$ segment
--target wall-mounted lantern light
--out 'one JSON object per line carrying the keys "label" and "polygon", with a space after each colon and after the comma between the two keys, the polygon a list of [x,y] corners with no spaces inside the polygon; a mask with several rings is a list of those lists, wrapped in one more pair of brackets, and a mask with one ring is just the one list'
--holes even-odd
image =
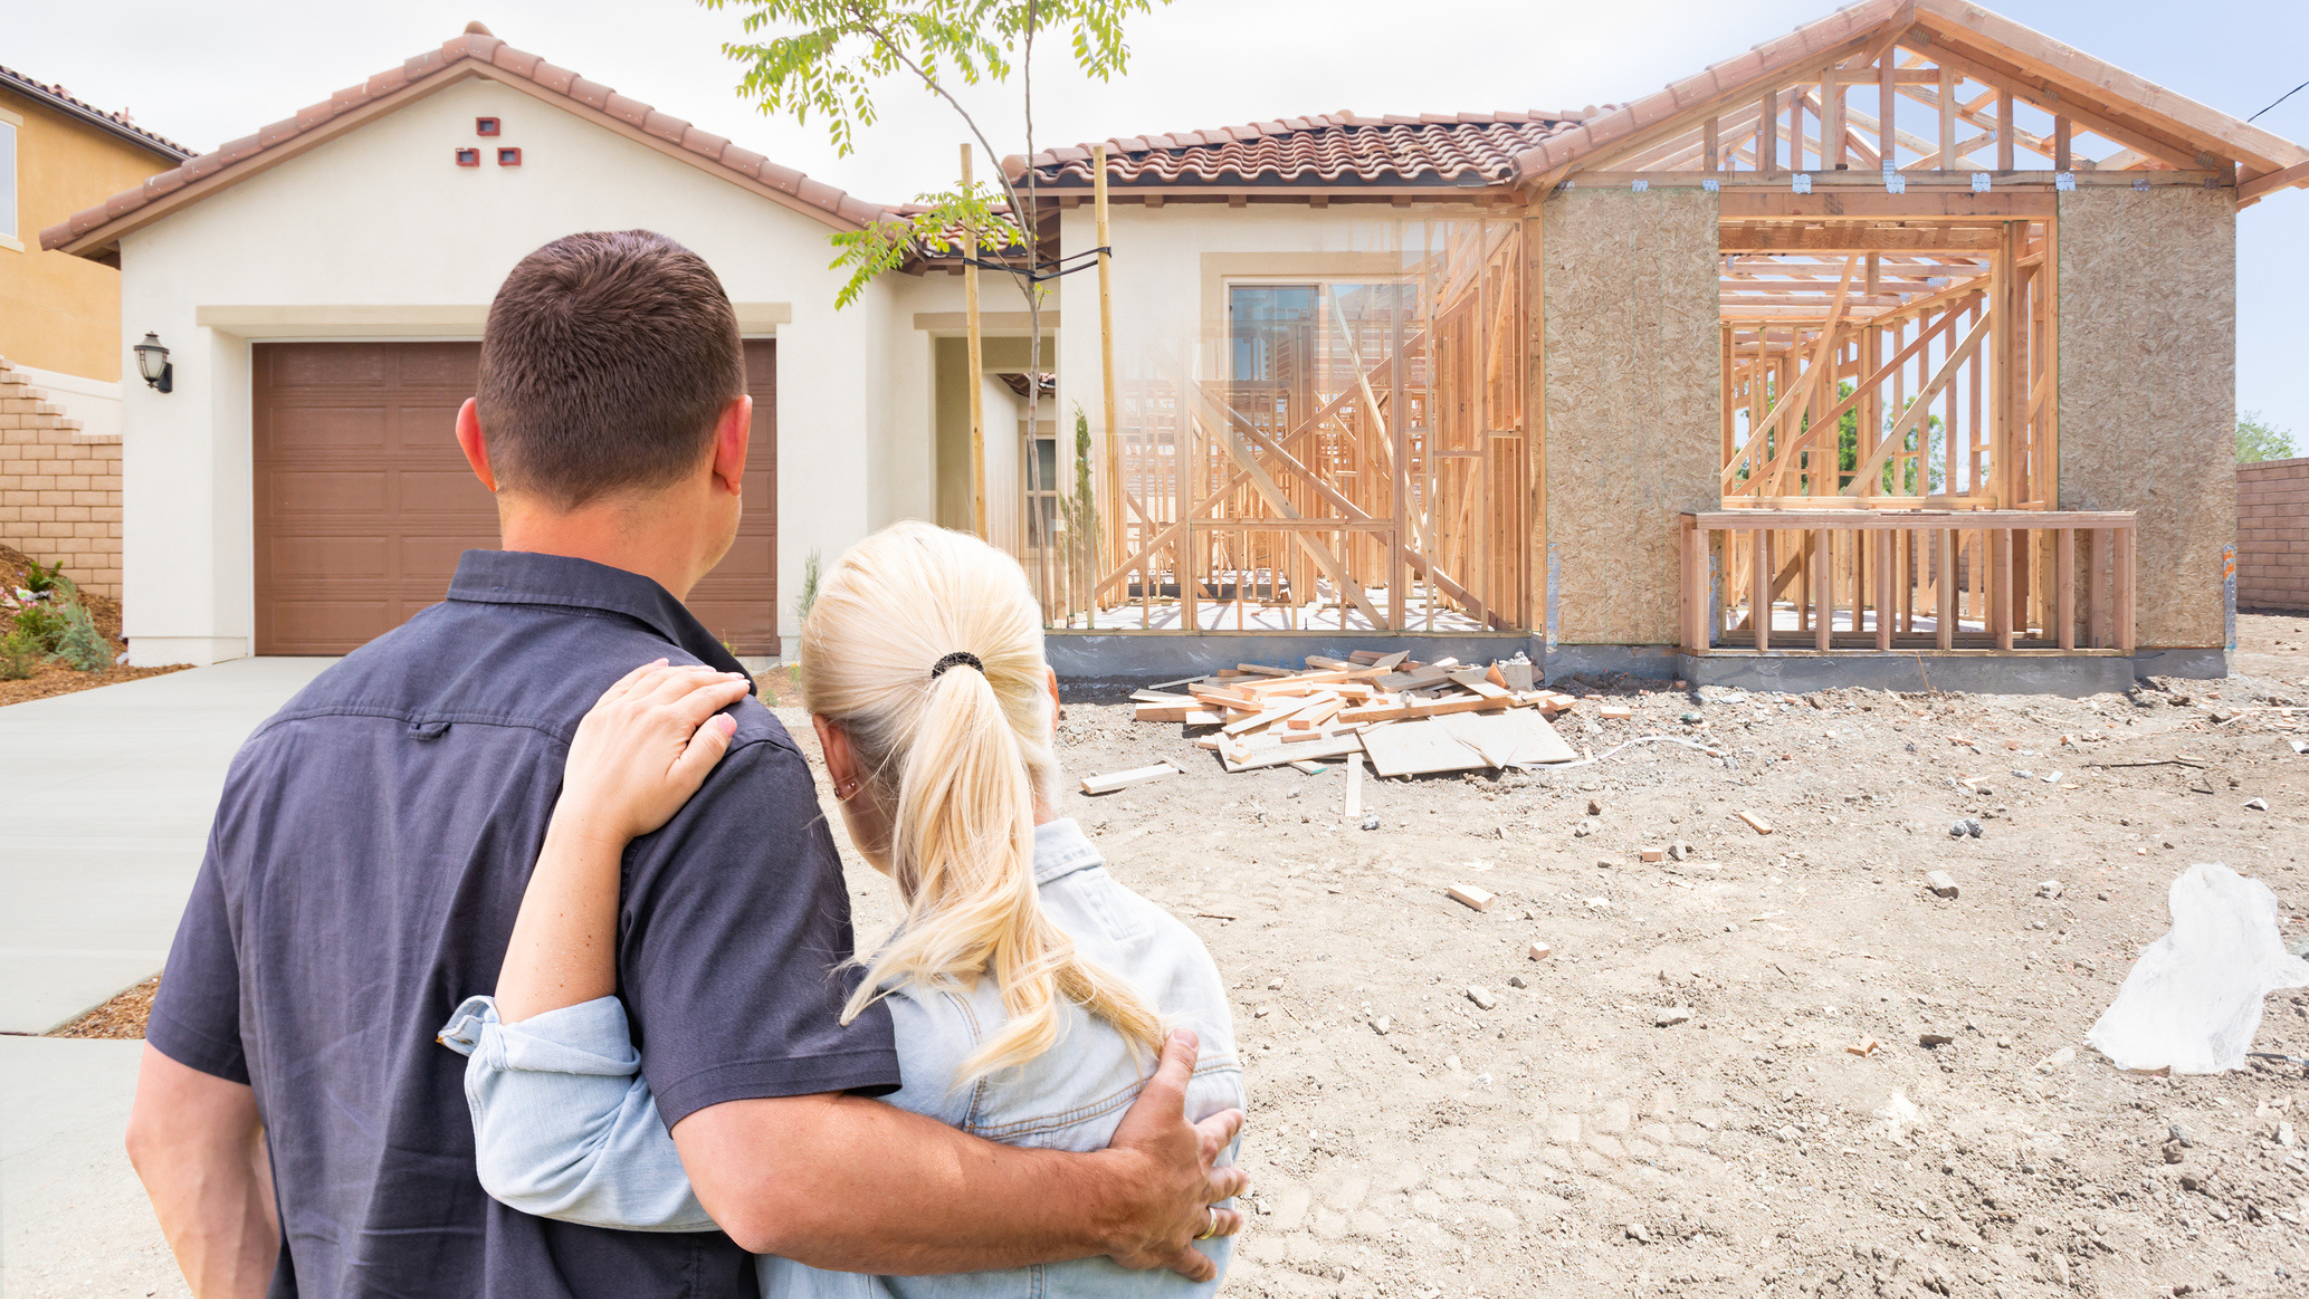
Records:
{"label": "wall-mounted lantern light", "polygon": [[170,393],[173,387],[173,367],[169,360],[170,350],[158,340],[156,333],[148,332],[142,341],[134,347],[140,374],[151,387],[162,393]]}

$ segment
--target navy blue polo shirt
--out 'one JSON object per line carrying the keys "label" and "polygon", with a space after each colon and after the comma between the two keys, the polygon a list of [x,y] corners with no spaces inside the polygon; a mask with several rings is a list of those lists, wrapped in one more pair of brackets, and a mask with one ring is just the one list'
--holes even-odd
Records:
{"label": "navy blue polo shirt", "polygon": [[[325,671],[250,737],[232,764],[199,875],[150,1018],[149,1044],[188,1067],[252,1086],[266,1126],[284,1235],[273,1296],[485,1296],[495,1299],[753,1295],[751,1260],[724,1235],[615,1232],[533,1218],[490,1201],[477,1182],[461,1058],[433,1038],[462,997],[492,990],[580,718],[615,679],[657,657],[739,671],[734,658],[659,584],[636,574],[568,557],[476,550],[465,554],[446,599]],[[773,715],[746,698],[727,756],[670,824],[633,844],[625,860],[618,949],[618,984],[665,1122],[729,1100],[849,1090],[880,1094],[901,1082],[887,1017],[879,1005],[844,1029],[838,1015],[851,981],[833,970],[854,948],[840,865],[804,758]]]}

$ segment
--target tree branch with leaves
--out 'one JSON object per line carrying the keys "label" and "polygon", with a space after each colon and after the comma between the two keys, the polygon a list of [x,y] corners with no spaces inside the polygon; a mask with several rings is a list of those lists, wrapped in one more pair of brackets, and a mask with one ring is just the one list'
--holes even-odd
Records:
{"label": "tree branch with leaves", "polygon": [[875,87],[892,78],[912,82],[949,105],[990,162],[1007,211],[997,210],[995,187],[959,185],[918,195],[921,211],[832,236],[835,268],[851,271],[836,306],[854,303],[877,276],[903,266],[917,251],[982,259],[980,266],[1010,275],[1025,301],[1029,323],[1028,430],[1038,436],[1044,277],[1038,254],[1036,176],[1030,165],[1016,181],[1001,167],[1002,156],[963,100],[969,89],[1018,80],[1028,160],[1034,157],[1033,64],[1037,37],[1063,30],[1073,64],[1083,75],[1104,82],[1125,71],[1128,54],[1123,28],[1126,18],[1170,0],[699,0],[707,8],[741,10],[747,41],[726,43],[723,52],[746,68],[739,91],[767,114],[822,120],[838,155],[854,153],[859,132],[877,122]]}

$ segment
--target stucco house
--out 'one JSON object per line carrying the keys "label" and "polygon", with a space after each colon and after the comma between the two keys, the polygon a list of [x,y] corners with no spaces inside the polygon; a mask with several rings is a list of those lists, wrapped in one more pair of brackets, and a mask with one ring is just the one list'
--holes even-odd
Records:
{"label": "stucco house", "polygon": [[0,66],[0,353],[30,382],[43,388],[88,434],[117,434],[121,364],[118,274],[113,268],[39,246],[38,231],[191,158],[191,151],[137,125],[125,110],[105,110],[84,102],[61,87]]}
{"label": "stucco house", "polygon": [[[2226,549],[2233,539],[2234,227],[2238,208],[2309,179],[2309,153],[1960,0],[1867,0],[1626,106],[1473,115],[1303,118],[1070,147],[1006,164],[1041,193],[1037,235],[1065,253],[1112,248],[1106,272],[1060,278],[1046,314],[1044,427],[1008,434],[1025,378],[1025,315],[990,283],[981,374],[967,370],[961,283],[931,256],[838,313],[824,238],[887,213],[476,31],[49,230],[46,244],[122,266],[128,332],[154,331],[173,349],[177,392],[129,394],[127,630],[138,662],[343,650],[437,598],[459,547],[488,542],[488,503],[446,436],[491,289],[522,253],[573,228],[650,226],[701,251],[738,302],[767,450],[745,542],[692,603],[744,653],[776,653],[801,565],[899,517],[970,518],[969,389],[986,395],[990,534],[1017,549],[1041,588],[1060,670],[1134,674],[1428,637],[1444,652],[1710,680],[1998,685],[2017,671],[2074,688],[2224,668]],[[1052,497],[1075,484],[1074,412],[1086,422],[1097,534],[1062,535]]]}

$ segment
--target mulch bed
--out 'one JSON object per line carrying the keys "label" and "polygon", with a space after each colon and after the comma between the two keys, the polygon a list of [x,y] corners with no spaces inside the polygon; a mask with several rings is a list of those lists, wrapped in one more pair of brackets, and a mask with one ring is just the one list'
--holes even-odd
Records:
{"label": "mulch bed", "polygon": [[68,1024],[49,1033],[50,1037],[84,1039],[134,1040],[143,1038],[152,1003],[160,982],[160,976],[154,976],[135,985]]}
{"label": "mulch bed", "polygon": [[[31,678],[0,682],[0,707],[183,670],[184,665],[157,667],[113,666],[82,673],[56,663],[48,663],[37,669]],[[117,599],[84,592],[81,598],[99,632],[112,644],[115,656],[125,650],[126,643],[121,637],[121,608]],[[22,552],[0,544],[0,588],[11,590],[25,586],[33,560]],[[0,637],[9,634],[14,629],[14,613],[0,611]]]}

